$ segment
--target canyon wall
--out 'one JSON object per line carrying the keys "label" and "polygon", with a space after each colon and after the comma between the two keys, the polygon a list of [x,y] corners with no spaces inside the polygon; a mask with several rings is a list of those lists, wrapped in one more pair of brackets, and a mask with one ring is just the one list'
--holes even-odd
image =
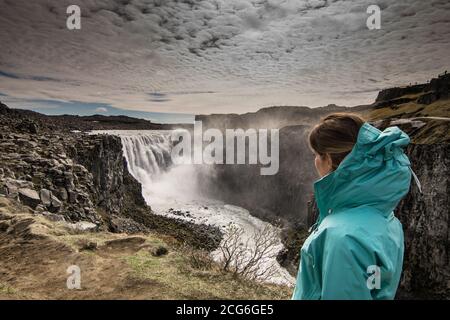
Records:
{"label": "canyon wall", "polygon": [[262,108],[255,112],[251,112],[243,114],[222,114],[200,115],[196,115],[195,120],[202,121],[203,129],[212,128],[221,130],[228,129],[234,129],[238,128],[247,129],[251,128],[256,129],[279,129],[287,126],[304,125],[309,125],[316,122],[322,117],[330,113],[337,112],[356,112],[368,110],[371,106],[365,105],[358,106],[352,108],[334,105],[327,105],[329,106],[315,108],[288,106],[278,106]]}
{"label": "canyon wall", "polygon": [[416,145],[412,144],[406,150],[412,163],[412,167],[422,185],[422,194],[413,182],[410,191],[405,199],[400,203],[395,213],[402,223],[405,235],[405,259],[401,283],[398,293],[398,298],[450,299],[450,263],[449,259],[450,241],[450,221],[449,217],[450,199],[449,181],[450,171],[450,144]]}
{"label": "canyon wall", "polygon": [[[402,276],[396,299],[450,299],[450,263],[449,259],[450,239],[450,218],[449,214],[450,198],[449,182],[450,144],[410,144],[406,151],[411,162],[413,169],[422,185],[422,193],[413,180],[409,192],[396,209],[395,214],[399,219],[403,226],[405,241],[405,251]],[[283,232],[283,238],[286,249],[279,254],[278,259],[281,265],[294,275],[297,271],[300,257],[299,253],[304,240],[309,235],[304,225],[295,225]],[[306,227],[311,226],[316,220],[318,212],[314,199],[310,199],[306,209],[308,217]]]}
{"label": "canyon wall", "polygon": [[306,211],[304,210],[312,192],[312,183],[317,176],[314,169],[313,155],[307,144],[308,126],[300,125],[284,127],[280,130],[279,139],[280,143],[279,156],[279,172],[274,175],[260,175],[261,165],[237,164],[216,165],[201,176],[200,180],[203,193],[208,196],[249,209],[254,216],[273,223],[281,222],[283,224],[306,223]]}
{"label": "canyon wall", "polygon": [[426,83],[385,89],[380,91],[376,99],[375,107],[381,107],[387,105],[392,105],[393,101],[399,104],[411,101],[416,101],[420,104],[430,104],[438,100],[448,99],[450,96],[450,74],[444,73]]}

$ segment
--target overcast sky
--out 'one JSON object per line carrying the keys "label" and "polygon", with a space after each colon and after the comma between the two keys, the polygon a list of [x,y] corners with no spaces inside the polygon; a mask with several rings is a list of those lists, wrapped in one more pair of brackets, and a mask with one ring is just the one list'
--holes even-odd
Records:
{"label": "overcast sky", "polygon": [[[133,110],[144,117],[171,122],[189,119],[189,114],[214,113],[242,113],[273,105],[323,106],[332,103],[349,106],[372,103],[379,89],[392,86],[425,81],[450,67],[450,0],[408,0],[404,1],[346,0],[59,0],[0,0],[0,99],[13,107],[25,107],[48,113],[126,113]],[[67,30],[66,25],[66,9],[69,4],[79,4],[82,13],[81,30]],[[370,30],[366,27],[367,7],[376,3],[381,9],[381,30]],[[182,113],[176,116],[165,118],[163,113]]]}

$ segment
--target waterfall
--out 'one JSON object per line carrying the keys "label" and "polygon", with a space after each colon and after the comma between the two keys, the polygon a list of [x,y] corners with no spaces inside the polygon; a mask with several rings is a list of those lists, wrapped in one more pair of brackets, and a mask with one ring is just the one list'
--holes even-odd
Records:
{"label": "waterfall", "polygon": [[139,133],[138,134],[131,132],[132,133],[123,132],[119,135],[122,141],[123,151],[128,164],[128,168],[131,174],[143,185],[150,183],[163,172],[167,171],[172,166],[171,155],[172,143],[170,137],[170,131],[152,131],[151,132]]}
{"label": "waterfall", "polygon": [[[213,225],[225,230],[226,226],[234,225],[244,230],[242,242],[252,244],[255,232],[262,230],[267,226],[273,227],[253,216],[246,209],[229,205],[218,200],[202,197],[199,191],[198,184],[202,183],[198,176],[199,171],[214,170],[211,166],[204,165],[174,164],[171,159],[172,143],[170,131],[147,131],[110,130],[91,132],[95,134],[101,133],[115,135],[121,137],[123,152],[128,165],[129,172],[141,183],[143,196],[145,200],[151,207],[154,213],[195,223]],[[294,280],[285,269],[280,266],[273,256],[262,263],[263,267],[276,264],[276,273],[268,282],[282,283],[292,285]],[[221,256],[219,249],[212,253],[213,258],[220,260]],[[280,240],[278,245],[272,249],[276,254],[283,246]],[[246,254],[251,255],[251,251]]]}

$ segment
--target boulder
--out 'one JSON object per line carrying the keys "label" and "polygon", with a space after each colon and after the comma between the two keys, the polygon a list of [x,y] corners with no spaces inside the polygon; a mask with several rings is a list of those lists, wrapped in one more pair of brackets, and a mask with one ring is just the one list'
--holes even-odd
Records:
{"label": "boulder", "polygon": [[35,209],[35,211],[39,212],[37,213],[42,213],[46,211],[46,207],[42,204],[39,204]]}
{"label": "boulder", "polygon": [[156,248],[157,249],[152,250],[151,254],[156,257],[158,257],[163,256],[168,254],[168,250],[167,248],[163,246],[160,246]]}
{"label": "boulder", "polygon": [[36,191],[31,189],[26,188],[22,188],[18,190],[19,200],[25,205],[30,207],[34,210],[41,202],[39,195]]}
{"label": "boulder", "polygon": [[17,124],[15,129],[19,130],[19,131],[33,134],[37,134],[39,131],[39,127],[37,123],[29,119],[24,119],[19,123]]}
{"label": "boulder", "polygon": [[89,222],[83,221],[79,221],[81,222],[73,223],[72,223],[68,225],[70,229],[77,231],[86,232],[90,232],[97,231],[98,227],[96,224]]}
{"label": "boulder", "polygon": [[62,202],[55,196],[52,193],[51,198],[51,204],[49,208],[50,212],[54,213],[59,212],[62,206]]}
{"label": "boulder", "polygon": [[0,194],[5,195],[6,195],[8,191],[6,187],[5,182],[3,179],[0,179]]}
{"label": "boulder", "polygon": [[40,194],[40,198],[44,206],[48,207],[51,205],[52,199],[52,193],[50,190],[46,189],[41,189]]}
{"label": "boulder", "polygon": [[16,189],[22,188],[34,189],[34,185],[32,182],[23,180],[18,180],[10,178],[7,178],[6,180],[6,184],[8,188],[18,188]]}
{"label": "boulder", "polygon": [[77,202],[78,193],[75,191],[69,191],[68,194],[68,199],[69,203],[73,204]]}
{"label": "boulder", "polygon": [[18,194],[18,192],[19,188],[17,186],[10,184],[9,185],[8,182],[4,185],[4,190],[6,195],[10,198],[17,198]]}
{"label": "boulder", "polygon": [[62,187],[63,188],[59,188],[58,193],[59,198],[63,201],[64,201],[64,202],[68,200],[68,194],[66,189]]}

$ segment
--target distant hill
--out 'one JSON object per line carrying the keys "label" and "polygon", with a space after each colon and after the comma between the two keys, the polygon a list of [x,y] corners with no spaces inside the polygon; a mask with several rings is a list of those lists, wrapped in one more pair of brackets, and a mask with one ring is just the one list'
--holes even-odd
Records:
{"label": "distant hill", "polygon": [[317,121],[322,117],[330,113],[337,112],[363,112],[371,109],[371,105],[364,105],[351,108],[343,106],[338,106],[333,104],[323,107],[313,108],[302,106],[275,106],[263,108],[255,112],[251,112],[243,114],[223,114],[197,115],[195,119],[202,122],[204,127],[223,129],[230,128],[241,128],[245,129],[252,128],[256,129],[261,128],[272,129],[295,125],[309,125]]}
{"label": "distant hill", "polygon": [[20,109],[12,109],[0,102],[0,114],[11,116],[9,117],[24,118],[36,121],[40,123],[41,127],[50,129],[55,128],[62,130],[67,130],[71,131],[76,130],[82,131],[101,130],[110,130],[114,129],[119,130],[168,130],[181,127],[190,127],[190,124],[164,124],[154,123],[148,120],[130,117],[122,115],[116,116],[95,115],[89,116],[65,115],[53,115],[51,116],[28,110]]}

